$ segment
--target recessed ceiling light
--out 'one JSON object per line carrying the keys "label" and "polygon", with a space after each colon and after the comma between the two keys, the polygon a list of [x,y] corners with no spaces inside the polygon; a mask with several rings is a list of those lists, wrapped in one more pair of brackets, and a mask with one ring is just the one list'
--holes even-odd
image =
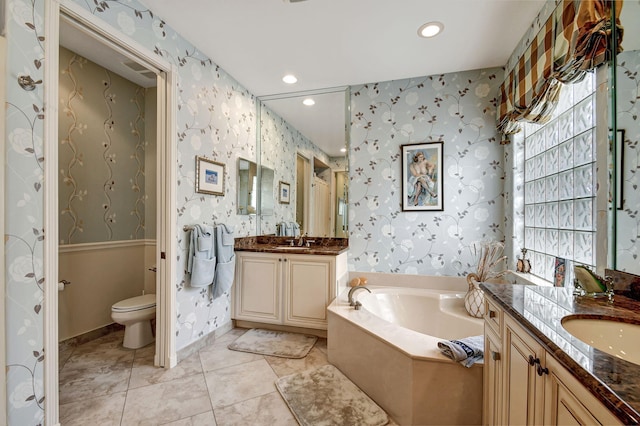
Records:
{"label": "recessed ceiling light", "polygon": [[315,101],[311,98],[307,98],[303,100],[303,104],[307,106],[311,106],[315,104]]}
{"label": "recessed ceiling light", "polygon": [[290,84],[294,84],[297,82],[297,78],[293,75],[291,74],[287,74],[289,75],[285,75],[282,79],[285,83]]}
{"label": "recessed ceiling light", "polygon": [[418,35],[422,37],[428,38],[433,37],[439,34],[443,30],[444,26],[442,23],[436,21],[430,22],[422,25],[418,30]]}
{"label": "recessed ceiling light", "polygon": [[340,152],[346,152],[346,148],[342,148],[341,147]]}

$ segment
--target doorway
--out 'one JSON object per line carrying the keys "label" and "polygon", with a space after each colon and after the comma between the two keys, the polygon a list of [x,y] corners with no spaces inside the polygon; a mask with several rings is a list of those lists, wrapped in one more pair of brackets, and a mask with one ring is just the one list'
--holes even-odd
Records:
{"label": "doorway", "polygon": [[156,232],[155,265],[157,269],[155,281],[156,301],[156,336],[154,365],[169,368],[176,365],[175,336],[175,294],[173,287],[176,266],[174,261],[177,249],[175,240],[176,230],[175,206],[176,146],[174,142],[176,114],[176,71],[168,62],[133,41],[114,33],[106,24],[75,4],[60,4],[56,2],[46,2],[46,19],[49,24],[46,29],[45,55],[47,59],[44,78],[46,114],[44,124],[46,161],[44,173],[48,188],[45,194],[44,225],[48,232],[44,247],[45,277],[57,277],[47,281],[44,294],[45,305],[44,344],[47,356],[44,361],[45,393],[45,424],[57,424],[59,416],[58,365],[58,286],[59,270],[58,241],[59,243],[58,215],[61,208],[58,204],[58,114],[64,113],[58,109],[58,79],[61,27],[69,26],[82,34],[82,39],[105,51],[115,52],[141,68],[141,71],[155,75],[157,86],[157,100],[155,104],[157,153],[155,161],[157,187],[156,192],[157,206],[155,218]]}
{"label": "doorway", "polygon": [[301,235],[307,234],[310,235],[310,225],[309,202],[310,200],[309,181],[311,174],[310,160],[304,156],[298,153],[296,157],[296,220],[300,227]]}
{"label": "doorway", "polygon": [[335,238],[348,238],[348,173],[345,171],[334,172],[335,192]]}

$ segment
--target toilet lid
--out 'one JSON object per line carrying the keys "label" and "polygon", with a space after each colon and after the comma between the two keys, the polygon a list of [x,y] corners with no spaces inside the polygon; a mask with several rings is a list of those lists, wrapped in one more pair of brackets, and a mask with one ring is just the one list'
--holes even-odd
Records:
{"label": "toilet lid", "polygon": [[112,311],[131,311],[144,309],[156,306],[156,294],[146,294],[144,295],[126,299],[116,303],[112,307]]}

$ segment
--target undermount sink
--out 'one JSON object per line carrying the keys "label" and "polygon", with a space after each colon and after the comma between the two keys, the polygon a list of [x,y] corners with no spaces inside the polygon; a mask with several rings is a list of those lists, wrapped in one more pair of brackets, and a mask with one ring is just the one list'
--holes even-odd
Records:
{"label": "undermount sink", "polygon": [[300,250],[309,249],[309,247],[303,246],[277,246],[276,249],[287,250]]}
{"label": "undermount sink", "polygon": [[606,353],[625,360],[635,364],[640,365],[640,324],[624,322],[614,318],[591,317],[579,316],[569,316],[562,319],[561,323],[564,329],[572,335],[587,344]]}

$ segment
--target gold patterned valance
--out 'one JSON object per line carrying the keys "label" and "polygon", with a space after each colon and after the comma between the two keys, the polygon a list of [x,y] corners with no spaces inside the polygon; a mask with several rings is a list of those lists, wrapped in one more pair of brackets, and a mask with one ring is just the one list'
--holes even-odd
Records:
{"label": "gold patterned valance", "polygon": [[[547,20],[518,61],[515,67],[508,74],[500,89],[501,103],[498,112],[498,130],[505,134],[511,134],[520,131],[520,121],[543,123],[549,120],[558,100],[561,83],[571,83],[581,81],[588,72],[606,61],[611,38],[613,1],[579,0],[564,0]],[[615,51],[621,51],[620,44],[623,31],[619,21],[622,0],[617,0],[616,5],[616,28],[618,36],[618,45]]]}

